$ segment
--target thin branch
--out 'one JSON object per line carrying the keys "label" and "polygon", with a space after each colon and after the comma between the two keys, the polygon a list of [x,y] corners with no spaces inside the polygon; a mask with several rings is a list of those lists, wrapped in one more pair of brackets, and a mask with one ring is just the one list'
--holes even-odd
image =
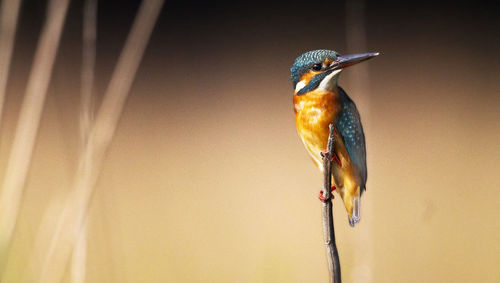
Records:
{"label": "thin branch", "polygon": [[20,202],[24,187],[36,138],[41,115],[58,47],[69,2],[69,0],[51,0],[48,5],[48,11],[46,19],[35,54],[33,65],[27,85],[25,97],[22,104],[14,139],[10,157],[8,161],[0,199],[0,258],[4,259],[9,244],[12,236],[18,215]]}
{"label": "thin branch", "polygon": [[9,70],[13,49],[20,5],[21,1],[19,0],[3,0],[0,9],[0,124],[2,120],[2,113],[5,96],[7,82]]}
{"label": "thin branch", "polygon": [[[95,72],[96,47],[97,27],[97,0],[86,0],[84,4],[83,15],[83,36],[81,78],[81,87],[80,116],[79,120],[80,124],[80,148],[78,157],[81,163],[84,156],[84,150],[87,143],[93,121],[93,99],[92,101]],[[84,283],[86,275],[87,243],[88,226],[88,221],[85,221],[75,247],[71,260],[71,283]]]}
{"label": "thin branch", "polygon": [[[33,258],[43,258],[41,267],[34,265],[38,263],[31,263],[33,273],[27,282],[60,282],[70,255],[81,232],[87,218],[89,204],[93,194],[106,153],[118,124],[121,113],[141,59],[163,4],[165,0],[144,0],[142,3],[119,59],[93,126],[91,130],[83,152],[83,158],[77,170],[71,194],[66,203],[64,210],[59,217],[57,225],[48,244],[35,247]],[[41,268],[39,272],[33,270]]]}
{"label": "thin branch", "polygon": [[327,253],[328,266],[330,274],[330,282],[335,283],[341,283],[341,275],[340,264],[337,247],[336,245],[332,209],[332,196],[331,189],[332,163],[331,159],[334,155],[334,125],[330,123],[329,128],[330,133],[327,146],[327,150],[323,157],[324,179],[324,185],[323,190],[326,201],[323,204],[322,216],[323,222],[324,239]]}

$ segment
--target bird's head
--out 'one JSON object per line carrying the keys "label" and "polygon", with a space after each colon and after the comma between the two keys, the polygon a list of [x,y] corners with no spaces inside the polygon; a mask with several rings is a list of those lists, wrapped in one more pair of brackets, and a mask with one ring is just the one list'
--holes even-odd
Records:
{"label": "bird's head", "polygon": [[344,68],[359,63],[379,55],[379,53],[366,53],[350,55],[341,55],[334,51],[328,50],[313,50],[305,53],[298,57],[291,68],[291,78],[296,95],[302,95],[313,90],[317,89],[329,91],[333,91],[337,84],[337,77]]}

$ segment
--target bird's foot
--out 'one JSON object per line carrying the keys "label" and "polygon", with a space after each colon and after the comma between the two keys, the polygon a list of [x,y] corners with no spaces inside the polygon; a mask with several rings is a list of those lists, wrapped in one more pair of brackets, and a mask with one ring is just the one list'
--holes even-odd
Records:
{"label": "bird's foot", "polygon": [[[336,161],[337,165],[338,164],[341,168],[342,164],[340,160],[336,154],[334,153],[333,152],[333,156],[329,158],[330,163],[331,162]],[[325,151],[320,153],[321,157],[324,158],[330,154],[325,150]]]}
{"label": "bird's foot", "polygon": [[[327,200],[324,196],[323,194],[323,190],[321,190],[318,197],[321,202],[325,203]],[[331,192],[333,192],[336,188],[337,187],[333,186],[331,188]],[[333,194],[331,194],[331,198],[333,199]]]}

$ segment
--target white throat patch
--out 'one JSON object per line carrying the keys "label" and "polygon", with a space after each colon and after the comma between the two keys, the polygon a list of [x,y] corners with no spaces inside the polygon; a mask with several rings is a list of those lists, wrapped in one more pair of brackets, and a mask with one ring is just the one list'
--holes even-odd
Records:
{"label": "white throat patch", "polygon": [[306,86],[306,83],[303,81],[299,81],[296,85],[295,89],[295,93],[299,92],[300,90]]}
{"label": "white throat patch", "polygon": [[336,85],[338,77],[337,77],[339,74],[343,69],[339,69],[334,71],[323,79],[317,89],[319,90],[326,91],[332,91]]}

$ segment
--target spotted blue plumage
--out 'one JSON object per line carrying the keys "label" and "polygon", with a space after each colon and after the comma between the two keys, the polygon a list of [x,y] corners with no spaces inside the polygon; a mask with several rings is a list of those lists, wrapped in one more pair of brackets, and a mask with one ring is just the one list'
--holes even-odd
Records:
{"label": "spotted blue plumage", "polygon": [[336,126],[343,139],[346,148],[352,161],[359,172],[362,180],[362,184],[360,184],[361,189],[361,193],[366,189],[367,173],[365,138],[359,114],[357,109],[354,103],[342,88],[339,87],[340,101],[343,108],[336,122]]}

